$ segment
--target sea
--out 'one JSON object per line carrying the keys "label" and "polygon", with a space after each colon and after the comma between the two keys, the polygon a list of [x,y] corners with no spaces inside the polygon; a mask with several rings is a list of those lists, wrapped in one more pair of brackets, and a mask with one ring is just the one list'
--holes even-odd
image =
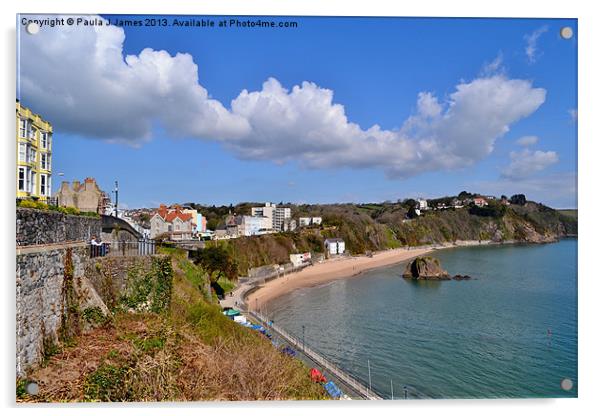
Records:
{"label": "sea", "polygon": [[440,398],[544,398],[577,397],[578,387],[577,360],[577,239],[563,239],[556,243],[477,246],[436,250],[432,254],[450,274],[470,275],[473,279],[462,281],[414,281],[401,278],[405,263],[371,270],[352,278],[336,280],[320,286],[298,289],[271,301],[264,311],[276,324],[304,340],[306,344],[352,375],[385,399]]}

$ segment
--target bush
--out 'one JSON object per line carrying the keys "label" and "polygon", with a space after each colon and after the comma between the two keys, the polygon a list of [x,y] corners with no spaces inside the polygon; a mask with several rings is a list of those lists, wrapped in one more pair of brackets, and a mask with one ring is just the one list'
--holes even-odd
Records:
{"label": "bush", "polygon": [[94,218],[99,218],[100,216],[97,212],[82,212],[78,209],[74,207],[64,207],[60,206],[48,205],[42,202],[30,199],[17,199],[16,206],[22,208],[26,208],[58,212],[62,214],[75,215],[84,216]]}
{"label": "bush", "polygon": [[72,215],[80,215],[80,213],[79,209],[75,208],[76,207],[72,207],[68,206],[70,207],[66,207],[66,213]]}
{"label": "bush", "polygon": [[93,372],[86,377],[84,388],[84,397],[88,400],[113,401],[121,401],[129,399],[129,395],[124,387],[124,379],[128,369],[126,366],[116,366],[104,363]]}
{"label": "bush", "polygon": [[207,272],[212,273],[216,271],[220,273],[225,277],[231,280],[237,280],[238,274],[238,267],[236,262],[224,248],[220,246],[210,246],[202,250],[195,252],[194,257],[195,263],[202,265]]}

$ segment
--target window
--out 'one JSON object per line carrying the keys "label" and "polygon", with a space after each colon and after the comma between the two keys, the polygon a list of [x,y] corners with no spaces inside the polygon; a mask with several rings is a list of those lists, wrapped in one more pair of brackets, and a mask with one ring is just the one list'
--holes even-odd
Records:
{"label": "window", "polygon": [[27,120],[23,119],[19,119],[19,136],[22,138],[26,138],[27,128]]}
{"label": "window", "polygon": [[43,174],[41,174],[40,177],[40,195],[42,196],[46,196],[47,194],[47,175]]}
{"label": "window", "polygon": [[29,146],[28,158],[27,162],[31,163],[35,163],[36,159],[36,152],[34,148],[30,147]]}
{"label": "window", "polygon": [[19,168],[18,171],[18,190],[21,191],[25,191],[25,168]]}
{"label": "window", "polygon": [[41,153],[40,156],[40,165],[41,169],[47,170],[48,168],[48,157],[46,153]]}
{"label": "window", "polygon": [[26,160],[27,149],[27,145],[24,143],[19,143],[19,159],[17,159],[21,162],[25,162]]}
{"label": "window", "polygon": [[46,132],[41,132],[40,134],[40,138],[41,146],[43,149],[47,149],[48,145],[48,133]]}
{"label": "window", "polygon": [[36,183],[35,182],[35,173],[30,169],[28,169],[27,172],[28,173],[27,178],[27,184],[26,186],[27,192],[32,193],[34,192]]}
{"label": "window", "polygon": [[32,127],[32,125],[30,121],[28,121],[27,124],[27,130],[28,136],[30,139],[34,139],[35,138],[35,134],[36,130]]}

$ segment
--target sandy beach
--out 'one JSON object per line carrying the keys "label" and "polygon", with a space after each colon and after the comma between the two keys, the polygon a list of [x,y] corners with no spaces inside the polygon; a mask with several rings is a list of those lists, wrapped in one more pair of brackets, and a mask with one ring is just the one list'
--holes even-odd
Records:
{"label": "sandy beach", "polygon": [[246,302],[250,309],[259,308],[268,301],[293,290],[303,287],[310,287],[343,278],[353,277],[364,271],[394,264],[425,254],[434,250],[433,248],[418,248],[414,249],[400,248],[376,253],[371,257],[365,256],[347,257],[332,259],[306,268],[299,272],[269,281],[259,289],[249,295]]}

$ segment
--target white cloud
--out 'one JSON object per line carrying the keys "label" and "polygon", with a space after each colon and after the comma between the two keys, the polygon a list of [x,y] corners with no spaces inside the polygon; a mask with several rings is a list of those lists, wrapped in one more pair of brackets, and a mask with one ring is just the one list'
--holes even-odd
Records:
{"label": "white cloud", "polygon": [[365,130],[348,119],[343,105],[334,102],[334,91],[306,81],[287,90],[274,78],[268,78],[259,91],[242,91],[227,107],[213,98],[199,82],[198,68],[190,54],[180,53],[173,56],[166,52],[145,49],[137,55],[123,56],[124,31],[117,26],[88,28],[68,26],[41,31],[37,36],[21,35],[21,97],[25,104],[35,103],[35,109],[55,124],[57,131],[110,140],[125,141],[135,145],[151,138],[153,126],[158,125],[171,135],[219,141],[239,158],[280,162],[294,161],[311,168],[340,167],[382,169],[389,177],[407,177],[430,171],[464,168],[478,161],[490,154],[497,139],[506,134],[512,124],[532,114],[545,101],[546,91],[526,80],[510,79],[503,75],[482,76],[469,82],[461,82],[450,95],[441,99],[431,92],[420,92],[417,97],[416,113],[400,122],[400,129],[383,129],[377,124]]}
{"label": "white cloud", "polygon": [[490,62],[486,62],[483,66],[481,70],[481,76],[491,76],[491,75],[504,72],[503,63],[503,52],[499,51],[495,59]]}
{"label": "white cloud", "polygon": [[502,177],[509,179],[519,179],[528,177],[537,172],[541,171],[550,166],[558,162],[558,156],[556,152],[552,151],[533,151],[529,149],[525,149],[519,152],[511,152],[510,155],[511,163],[502,172]]}
{"label": "white cloud", "polygon": [[578,117],[578,110],[575,108],[571,109],[569,109],[568,112],[570,116],[572,121],[575,122],[577,121]]}
{"label": "white cloud", "polygon": [[524,36],[526,42],[525,51],[529,63],[534,63],[538,59],[541,54],[537,48],[537,44],[539,37],[543,34],[548,31],[548,26],[542,26],[533,32],[529,34]]}
{"label": "white cloud", "polygon": [[525,147],[533,145],[537,143],[539,139],[537,136],[533,136],[531,135],[529,136],[524,136],[518,139],[516,142],[518,144]]}

